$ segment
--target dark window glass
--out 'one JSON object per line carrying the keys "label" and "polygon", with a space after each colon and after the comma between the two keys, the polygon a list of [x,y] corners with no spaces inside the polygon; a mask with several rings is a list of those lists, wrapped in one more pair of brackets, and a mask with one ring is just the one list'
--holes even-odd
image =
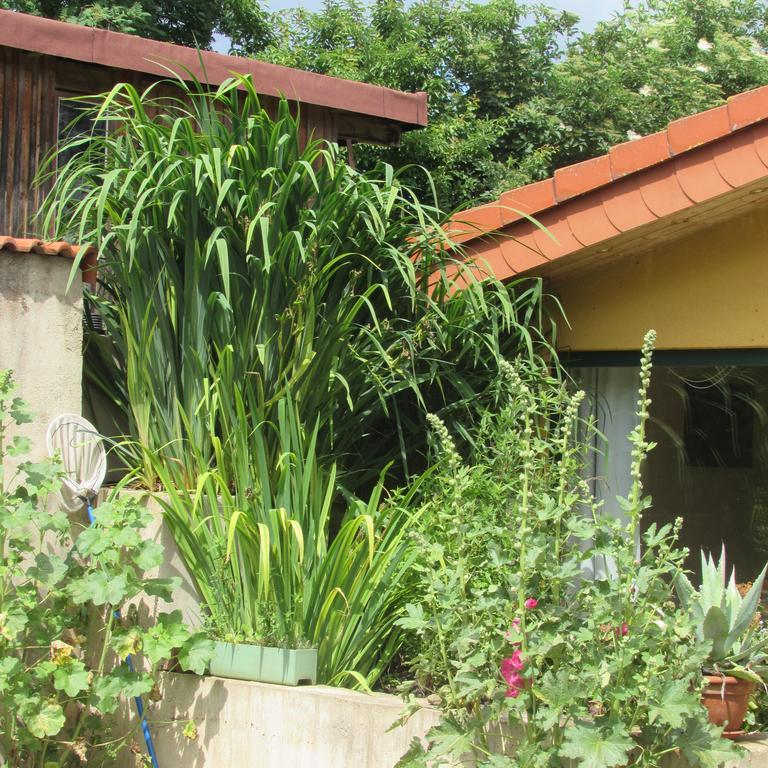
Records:
{"label": "dark window glass", "polygon": [[751,468],[753,463],[753,435],[755,386],[742,382],[723,381],[697,385],[686,382],[685,389],[687,404],[684,431],[684,443],[687,461],[690,466],[707,467]]}
{"label": "dark window glass", "polygon": [[[69,141],[78,137],[91,134],[94,130],[95,125],[91,111],[93,104],[77,100],[73,100],[72,97],[61,96],[58,100],[58,138],[60,147]],[[63,167],[78,152],[78,148],[71,148],[60,153],[57,157],[57,167]],[[103,131],[103,123],[99,128]]]}

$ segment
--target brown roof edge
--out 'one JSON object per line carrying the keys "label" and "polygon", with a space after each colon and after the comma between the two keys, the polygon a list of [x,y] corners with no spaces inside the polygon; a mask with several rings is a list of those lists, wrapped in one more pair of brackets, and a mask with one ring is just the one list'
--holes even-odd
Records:
{"label": "brown roof edge", "polygon": [[[745,196],[765,192],[768,175],[768,89],[767,85],[762,92],[754,92],[751,111],[746,111],[746,101],[730,101],[728,111],[735,103],[743,114],[736,127],[733,123],[719,136],[707,126],[707,119],[696,116],[689,135],[690,145],[674,156],[654,135],[633,150],[634,156],[619,157],[622,168],[634,168],[621,176],[614,171],[612,181],[605,183],[605,163],[572,166],[564,192],[572,191],[573,181],[581,183],[582,194],[558,199],[558,177],[507,192],[498,202],[469,210],[452,221],[450,229],[455,241],[463,243],[467,259],[503,282],[519,275],[550,273],[565,266],[561,261],[556,268],[548,265],[590,249],[598,249],[596,253],[609,253],[611,241],[634,231],[639,238],[642,228],[683,213],[700,204],[714,204],[731,193],[739,191]],[[668,227],[665,236],[673,237],[678,227]],[[713,118],[722,121],[722,112]]]}
{"label": "brown roof edge", "polygon": [[169,75],[167,67],[184,67],[202,81],[217,86],[235,72],[252,75],[257,91],[264,95],[284,97],[303,103],[372,116],[399,123],[406,128],[426,126],[427,122],[427,96],[424,92],[406,93],[389,88],[336,78],[259,61],[155,41],[135,36],[61,22],[12,11],[0,10],[0,45],[93,64],[162,76]]}

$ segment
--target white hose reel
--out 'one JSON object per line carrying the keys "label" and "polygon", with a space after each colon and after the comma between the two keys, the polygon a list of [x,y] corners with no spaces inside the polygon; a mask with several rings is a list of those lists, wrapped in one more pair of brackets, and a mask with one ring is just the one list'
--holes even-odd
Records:
{"label": "white hose reel", "polygon": [[79,512],[85,506],[89,510],[105,478],[107,463],[102,437],[90,422],[76,414],[62,414],[53,419],[49,424],[46,435],[47,450],[51,457],[58,456],[63,465],[64,473],[60,492],[64,508],[71,513]]}

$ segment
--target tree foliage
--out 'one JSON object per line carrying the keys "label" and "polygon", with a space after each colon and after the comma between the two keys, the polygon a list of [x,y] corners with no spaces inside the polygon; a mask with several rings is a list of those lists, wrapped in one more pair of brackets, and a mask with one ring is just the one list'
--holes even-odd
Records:
{"label": "tree foliage", "polygon": [[0,0],[0,8],[12,10],[88,26],[103,28],[189,46],[210,47],[214,33],[225,34],[237,44],[255,49],[265,46],[270,40],[268,17],[256,0],[226,0],[220,3],[212,3],[206,0],[122,0],[111,2],[84,0]]}
{"label": "tree foliage", "polygon": [[557,167],[603,153],[615,143],[658,130],[672,120],[718,104],[731,95],[768,82],[766,3],[758,0],[639,0],[589,33],[579,33],[575,14],[555,12],[543,5],[526,6],[513,0],[490,0],[484,4],[467,0],[378,0],[368,7],[355,0],[328,0],[321,11],[314,13],[299,9],[275,19],[274,39],[263,51],[245,46],[240,52],[258,55],[282,64],[411,91],[427,90],[430,101],[430,127],[406,135],[400,148],[360,148],[356,157],[363,168],[382,158],[396,166],[411,163],[427,167],[433,175],[444,208],[495,196],[506,188],[547,177]]}
{"label": "tree foliage", "polygon": [[430,127],[404,135],[401,147],[358,147],[355,158],[364,171],[382,159],[395,167],[412,165],[405,178],[419,192],[428,193],[426,177],[416,166],[426,167],[431,173],[443,209],[493,198],[506,189],[550,176],[555,168],[601,154],[613,144],[659,130],[670,121],[719,104],[730,95],[768,82],[768,6],[764,0],[632,0],[622,12],[588,32],[579,32],[577,15],[512,0],[370,0],[327,0],[317,13],[301,8],[269,14],[254,0],[226,0],[222,3],[134,0],[101,1],[77,0],[0,0],[0,7],[207,48],[215,31],[228,36],[233,54],[262,58],[284,65],[408,91],[427,91],[430,105]]}

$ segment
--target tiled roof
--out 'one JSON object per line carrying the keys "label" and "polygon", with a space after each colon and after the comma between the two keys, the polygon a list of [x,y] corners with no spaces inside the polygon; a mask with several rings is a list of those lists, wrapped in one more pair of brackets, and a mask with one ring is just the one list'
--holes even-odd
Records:
{"label": "tiled roof", "polygon": [[498,278],[504,280],[682,210],[717,197],[768,175],[768,85],[731,98],[725,105],[676,120],[663,131],[612,147],[608,154],[556,170],[554,177],[506,192],[497,201],[456,214],[449,228],[457,242],[464,243],[470,255],[487,264]]}
{"label": "tiled roof", "polygon": [[[81,250],[80,246],[72,245],[64,241],[46,242],[38,239],[18,238],[6,235],[0,235],[0,254],[33,254],[65,258],[74,260]],[[83,254],[80,266],[83,273],[83,280],[91,283],[95,282],[96,276],[97,250],[90,246]]]}
{"label": "tiled roof", "polygon": [[255,88],[260,94],[284,97],[303,103],[377,117],[411,127],[425,126],[427,122],[427,93],[406,93],[385,87],[331,77],[247,58],[231,56],[143,38],[135,36],[42,18],[14,11],[0,10],[0,45],[72,60],[165,77],[169,76],[168,68],[186,70],[203,82],[216,85],[231,77],[234,72],[252,75]]}

